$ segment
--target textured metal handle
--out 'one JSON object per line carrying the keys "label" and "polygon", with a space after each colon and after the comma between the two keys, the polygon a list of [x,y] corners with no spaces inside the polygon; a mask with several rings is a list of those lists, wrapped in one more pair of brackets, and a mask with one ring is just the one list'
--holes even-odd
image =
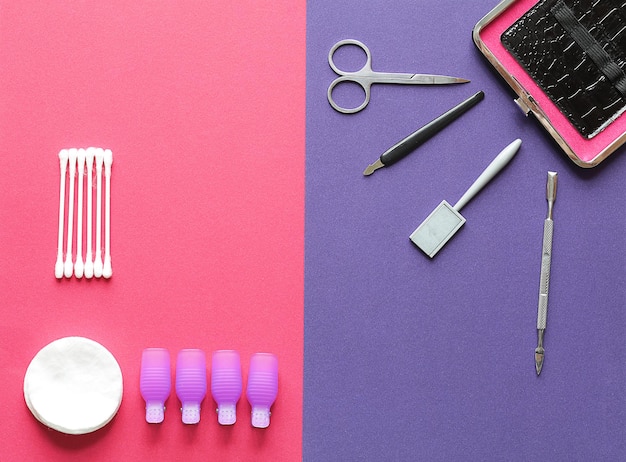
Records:
{"label": "textured metal handle", "polygon": [[551,256],[552,250],[553,228],[554,222],[550,219],[545,219],[544,225],[541,271],[537,324],[537,329],[546,329],[546,324],[550,276]]}

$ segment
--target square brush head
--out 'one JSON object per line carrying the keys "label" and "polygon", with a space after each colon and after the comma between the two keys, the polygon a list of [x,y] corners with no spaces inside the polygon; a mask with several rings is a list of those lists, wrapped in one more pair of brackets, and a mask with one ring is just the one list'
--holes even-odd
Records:
{"label": "square brush head", "polygon": [[420,225],[410,236],[410,240],[426,254],[432,259],[437,253],[465,222],[465,218],[448,203],[444,200]]}

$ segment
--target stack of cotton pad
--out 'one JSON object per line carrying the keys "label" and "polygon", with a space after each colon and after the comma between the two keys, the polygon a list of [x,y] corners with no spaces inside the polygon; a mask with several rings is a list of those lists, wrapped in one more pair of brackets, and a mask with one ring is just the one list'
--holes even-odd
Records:
{"label": "stack of cotton pad", "polygon": [[100,429],[112,420],[119,408],[122,400],[123,384],[121,369],[112,354],[104,347],[95,341],[81,337],[67,337],[52,342],[39,351],[28,366],[24,380],[24,395],[26,403],[35,418],[45,425],[60,432],[68,434],[85,434]]}

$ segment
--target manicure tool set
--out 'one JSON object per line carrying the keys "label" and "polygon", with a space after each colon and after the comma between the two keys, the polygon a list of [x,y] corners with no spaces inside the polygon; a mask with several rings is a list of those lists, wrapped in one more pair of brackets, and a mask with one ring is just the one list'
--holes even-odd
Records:
{"label": "manicure tool set", "polygon": [[[48,344],[31,361],[24,380],[24,395],[28,407],[36,418],[49,427],[68,434],[90,433],[106,425],[116,414],[121,402],[122,386],[121,369],[110,352],[94,341],[80,337],[68,337]],[[90,147],[63,149],[58,154],[60,169],[58,239],[55,278],[108,278],[112,276],[110,241],[112,150]],[[328,87],[327,97],[332,109],[345,114],[354,114],[364,109],[370,102],[372,84],[442,85],[468,83],[464,78],[427,74],[377,72],[372,69],[372,56],[368,47],[357,39],[337,41],[328,54],[329,65],[338,76]],[[411,242],[432,259],[466,222],[460,211],[492,178],[510,162],[521,146],[521,139],[516,139],[502,150],[480,175],[454,206],[444,200],[410,235]],[[185,425],[200,423],[201,405],[209,390],[205,352],[199,349],[182,349],[177,356],[174,383],[177,397],[181,404],[181,419]],[[212,354],[210,392],[215,402],[218,424],[225,426],[234,425],[237,419],[237,406],[244,389],[240,354],[234,350],[218,350]],[[150,425],[164,422],[166,402],[171,394],[172,378],[170,354],[165,348],[147,348],[142,352],[139,389],[146,404],[145,419]],[[256,353],[250,358],[246,395],[251,407],[251,426],[266,429],[270,424],[271,408],[278,394],[278,358],[272,353]],[[389,148],[362,173],[369,177],[377,170],[398,162],[483,100],[484,93],[479,91]],[[544,224],[537,325],[537,346],[534,352],[536,375],[542,372],[545,352],[543,345],[546,326],[553,234],[553,210],[557,187],[557,172],[548,172],[546,191],[548,210]],[[360,48],[367,57],[362,68],[353,72],[343,71],[335,64],[334,57],[339,48],[351,45]],[[355,107],[345,107],[336,102],[333,96],[335,88],[345,82],[357,83],[365,93],[364,101]],[[492,63],[496,62],[481,34],[493,18],[504,11],[513,2],[505,0],[477,26],[473,34],[477,45]],[[547,120],[529,95],[520,91],[519,106],[535,113],[543,124]],[[593,166],[616,148],[617,142],[588,162],[579,160],[577,152],[565,151],[578,163]],[[514,49],[517,45],[514,26],[509,33],[509,48]],[[60,376],[54,367],[61,363],[71,374]],[[56,390],[71,389],[72,393],[60,393]],[[563,7],[557,13],[564,17]],[[553,134],[561,142],[560,134]]]}
{"label": "manicure tool set", "polygon": [[[372,83],[421,84],[443,84],[468,83],[470,80],[454,77],[425,74],[402,74],[374,72],[372,68],[372,55],[366,45],[356,39],[346,39],[338,42],[329,50],[328,60],[330,67],[340,76],[331,82],[328,88],[327,97],[330,104],[337,111],[346,114],[353,114],[365,108],[370,100]],[[427,255],[432,258],[466,221],[459,212],[462,207],[496,175],[516,154],[521,144],[519,138],[502,151],[480,176],[453,208],[445,199],[410,236],[410,240]],[[406,156],[484,99],[484,92],[480,91],[406,137],[387,150],[374,162],[365,169],[363,175],[368,176],[378,169],[394,164]],[[341,71],[335,63],[334,56],[338,49],[350,45],[356,46],[365,52],[366,62],[360,70],[353,72]],[[346,82],[355,82],[363,88],[365,95],[364,101],[356,108],[346,108],[338,104],[333,97],[333,91],[340,84]]]}
{"label": "manicure tool set", "polygon": [[[330,50],[328,57],[329,66],[339,77],[332,81],[328,88],[327,97],[332,109],[345,114],[354,114],[364,109],[369,104],[371,93],[371,85],[375,83],[420,84],[443,84],[466,83],[470,81],[461,78],[435,75],[381,73],[372,70],[372,58],[370,50],[360,41],[352,39],[338,41]],[[466,219],[461,215],[460,210],[510,162],[518,151],[522,143],[521,139],[516,139],[501,151],[479,176],[454,206],[444,200],[435,208],[409,237],[411,242],[432,259],[465,223]],[[372,175],[376,170],[393,164],[404,158],[418,147],[468,111],[484,98],[484,93],[480,91],[409,135],[388,149],[374,162],[365,169],[363,176]],[[544,228],[539,301],[537,320],[538,344],[535,350],[535,365],[537,376],[541,372],[544,359],[543,339],[546,325],[547,305],[553,229],[552,210],[556,194],[556,172],[549,172],[547,188],[548,216],[545,221]],[[347,45],[353,45],[363,50],[366,56],[366,62],[360,70],[352,72],[341,71],[333,59],[338,49]],[[355,107],[347,108],[337,103],[333,97],[333,92],[338,85],[345,82],[352,82],[360,85],[366,95],[364,101]]]}
{"label": "manicure tool set", "polygon": [[[55,277],[58,279],[75,277],[80,278],[111,278],[112,274],[110,242],[110,215],[112,151],[108,149],[90,147],[85,149],[81,148],[62,149],[58,154],[60,165],[60,184],[57,255],[55,266]],[[103,226],[104,228],[104,250],[102,243]],[[95,181],[95,212],[94,209],[94,179]],[[83,244],[85,240],[85,252],[83,257]]]}

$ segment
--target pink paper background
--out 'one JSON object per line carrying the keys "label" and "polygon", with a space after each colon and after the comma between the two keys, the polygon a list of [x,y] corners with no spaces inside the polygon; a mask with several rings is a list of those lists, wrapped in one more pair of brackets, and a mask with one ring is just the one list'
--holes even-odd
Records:
{"label": "pink paper background", "polygon": [[[0,1],[0,294],[0,358],[4,375],[0,383],[4,414],[0,422],[0,460],[168,460],[301,460],[302,404],[304,212],[305,2],[292,0],[216,2],[76,1],[39,3],[26,1]],[[241,351],[245,385],[250,355],[257,351],[271,351],[279,357],[280,387],[270,426],[265,432],[251,428],[246,398],[239,401],[237,425],[227,428],[218,426],[211,397],[206,398],[199,426],[182,426],[178,400],[171,394],[163,425],[146,425],[138,384],[141,350],[156,346],[169,348],[173,363],[181,348],[203,348],[209,357],[213,350],[231,348]],[[117,357],[123,372],[125,389],[121,409],[110,425],[88,436],[67,436],[45,428],[29,414],[21,393],[24,373],[33,355],[48,342],[69,335],[87,336],[103,344]],[[62,147],[110,147],[114,155],[112,182],[112,280],[55,280],[53,270],[56,256],[59,174],[57,154]]]}

